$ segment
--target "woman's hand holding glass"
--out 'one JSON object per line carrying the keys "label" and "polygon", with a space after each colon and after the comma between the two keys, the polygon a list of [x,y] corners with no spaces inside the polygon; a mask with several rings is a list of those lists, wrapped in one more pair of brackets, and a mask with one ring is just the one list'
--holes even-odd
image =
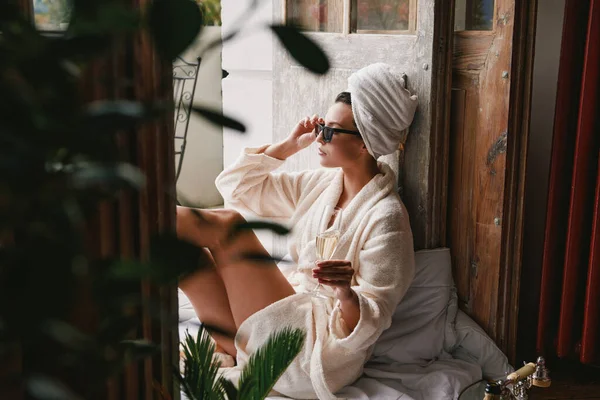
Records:
{"label": "woman's hand holding glass", "polygon": [[325,260],[316,262],[316,268],[312,269],[313,277],[317,279],[320,284],[332,287],[336,298],[343,301],[344,300],[352,298],[353,294],[351,289],[352,279],[355,274],[350,261],[344,260]]}

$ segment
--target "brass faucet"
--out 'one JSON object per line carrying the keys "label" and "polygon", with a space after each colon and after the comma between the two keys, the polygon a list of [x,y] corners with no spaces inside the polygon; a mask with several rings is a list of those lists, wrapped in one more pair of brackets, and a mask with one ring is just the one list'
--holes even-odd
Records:
{"label": "brass faucet", "polygon": [[526,364],[518,370],[508,375],[505,379],[490,383],[486,385],[484,400],[528,400],[528,391],[532,386],[541,387],[548,387],[552,384],[549,375],[549,371],[545,365],[545,359],[539,356],[536,363],[531,362]]}

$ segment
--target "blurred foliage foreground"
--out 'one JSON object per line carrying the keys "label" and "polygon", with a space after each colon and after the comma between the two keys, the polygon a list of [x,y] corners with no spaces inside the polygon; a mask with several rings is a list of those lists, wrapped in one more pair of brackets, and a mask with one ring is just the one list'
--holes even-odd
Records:
{"label": "blurred foliage foreground", "polygon": [[[90,254],[86,241],[90,219],[103,201],[113,200],[124,191],[135,191],[145,186],[145,177],[138,167],[122,160],[116,142],[117,134],[136,134],[137,127],[172,114],[172,104],[149,104],[127,100],[84,102],[81,97],[84,73],[98,59],[120,48],[134,55],[135,38],[148,34],[157,53],[168,63],[185,50],[201,33],[203,22],[202,10],[194,0],[148,0],[146,8],[126,7],[124,1],[76,0],[70,13],[69,27],[63,35],[44,35],[36,30],[11,2],[0,3],[0,389],[16,385],[22,388],[30,399],[75,399],[91,397],[104,389],[106,380],[120,373],[128,365],[162,350],[142,337],[139,312],[130,312],[143,306],[171,328],[176,329],[177,315],[166,316],[160,304],[141,304],[140,282],[148,281],[173,288],[179,278],[201,267],[199,249],[179,240],[170,232],[153,237],[149,254],[137,256],[146,260],[99,259]],[[193,399],[213,398],[246,399],[263,398],[300,349],[303,342],[303,332],[285,329],[275,334],[253,358],[244,372],[238,388],[216,376],[212,358],[213,347],[206,332],[215,327],[202,327],[197,338],[187,337],[183,344],[186,357],[183,377],[175,364],[172,371],[188,396]],[[295,59],[316,74],[325,74],[329,67],[326,55],[294,26],[268,26]],[[194,106],[194,111],[211,121],[244,132],[244,125],[212,110]],[[76,307],[92,315],[94,329],[83,330],[71,323]],[[285,234],[283,227],[262,223],[247,223],[237,227],[233,233],[246,229],[271,229]],[[244,29],[244,20],[240,20],[230,32],[211,47],[236,38]],[[74,376],[87,378],[84,387],[73,388]],[[125,77],[115,77],[115,84],[132,85]],[[244,18],[259,4],[257,0],[252,2]],[[82,298],[91,298],[90,304],[80,304]],[[113,235],[120,235],[117,224]]]}

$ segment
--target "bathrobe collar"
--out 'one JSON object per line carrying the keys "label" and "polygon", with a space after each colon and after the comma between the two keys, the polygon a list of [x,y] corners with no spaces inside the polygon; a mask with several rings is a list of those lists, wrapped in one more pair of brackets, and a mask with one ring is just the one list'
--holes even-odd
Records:
{"label": "bathrobe collar", "polygon": [[[384,162],[378,161],[378,167],[381,172],[372,178],[357,194],[343,210],[343,218],[341,228],[342,235],[336,251],[332,257],[337,258],[336,254],[340,249],[344,248],[344,244],[351,240],[364,217],[369,210],[379,201],[388,196],[390,192],[395,189],[396,176],[392,169]],[[314,241],[319,229],[320,220],[324,209],[328,205],[333,209],[338,203],[343,190],[343,172],[341,167],[336,173],[329,185],[315,203],[306,227],[307,228],[302,236],[302,242],[300,248],[304,248],[310,241]]]}

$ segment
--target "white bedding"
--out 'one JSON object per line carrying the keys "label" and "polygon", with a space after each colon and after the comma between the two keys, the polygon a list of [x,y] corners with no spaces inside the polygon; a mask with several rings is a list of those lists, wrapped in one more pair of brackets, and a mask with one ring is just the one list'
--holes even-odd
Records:
{"label": "white bedding", "polygon": [[[364,376],[350,386],[335,394],[341,398],[356,400],[391,400],[395,399],[410,400],[444,400],[457,399],[461,392],[470,385],[482,378],[482,369],[476,362],[457,359],[446,353],[436,360],[425,364],[404,364],[394,363],[386,364],[368,363],[365,369]],[[184,337],[186,330],[195,336],[200,322],[194,317],[180,324],[180,338]],[[267,400],[276,400],[287,399],[283,397],[273,396]]]}
{"label": "white bedding", "polygon": [[[461,392],[473,383],[482,379],[498,379],[513,371],[505,356],[479,326],[457,308],[456,295],[452,280],[450,264],[450,253],[448,248],[415,252],[417,273],[409,291],[396,310],[391,327],[381,337],[360,379],[336,394],[340,398],[359,400],[371,399],[376,400],[400,399],[405,400],[448,400],[457,399]],[[185,295],[180,290],[180,338],[184,337],[186,329],[194,336],[200,324]],[[229,375],[233,380],[239,371],[231,370]],[[269,400],[284,399],[283,397],[269,397]]]}

